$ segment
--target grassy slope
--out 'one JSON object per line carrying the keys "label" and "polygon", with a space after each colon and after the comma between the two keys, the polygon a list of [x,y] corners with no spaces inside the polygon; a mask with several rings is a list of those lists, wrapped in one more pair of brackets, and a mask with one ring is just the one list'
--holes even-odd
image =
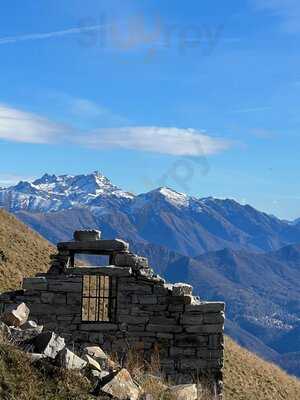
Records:
{"label": "grassy slope", "polygon": [[250,352],[242,348],[230,339],[226,337],[225,354],[225,366],[224,375],[226,400],[300,400],[300,381],[288,375],[275,365],[265,362],[257,356]]}
{"label": "grassy slope", "polygon": [[7,400],[69,400],[73,399],[82,400],[86,400],[94,398],[88,394],[90,388],[86,379],[77,374],[63,371],[50,365],[46,368],[39,365],[34,366],[30,364],[29,360],[25,354],[8,344],[1,342],[0,345],[0,399]]}
{"label": "grassy slope", "polygon": [[2,261],[0,256],[0,292],[3,291],[20,287],[20,283],[25,276],[31,276],[39,272],[46,271],[49,267],[49,255],[54,252],[53,247],[44,239],[36,233],[28,228],[13,216],[0,209],[0,255],[3,251],[6,260]]}
{"label": "grassy slope", "polygon": [[[226,400],[300,400],[300,381],[292,378],[275,366],[265,362],[258,357],[240,347],[227,337],[226,343],[225,372],[225,386]],[[12,399],[24,400],[45,399],[88,399],[84,381],[79,381],[72,376],[63,376],[62,383],[59,384],[61,377],[57,371],[53,373],[51,378],[42,371],[29,365],[24,355],[17,351],[13,350],[8,346],[0,343],[0,398],[5,400]],[[0,209],[0,249],[8,260],[0,263],[0,291],[19,287],[22,277],[33,275],[38,272],[47,270],[49,265],[49,256],[54,250],[52,246],[41,237],[21,223],[14,217]]]}

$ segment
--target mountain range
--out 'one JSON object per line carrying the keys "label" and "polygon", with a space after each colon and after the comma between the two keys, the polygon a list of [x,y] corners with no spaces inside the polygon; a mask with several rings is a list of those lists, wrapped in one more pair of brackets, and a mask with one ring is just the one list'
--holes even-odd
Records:
{"label": "mountain range", "polygon": [[13,213],[20,219],[53,243],[71,238],[74,230],[80,228],[99,228],[105,238],[118,237],[129,241],[133,250],[148,257],[155,270],[169,280],[191,282],[199,296],[206,299],[226,300],[227,306],[227,332],[240,343],[271,361],[278,363],[290,372],[300,376],[300,290],[298,286],[300,279],[300,221],[284,221],[255,209],[249,205],[242,205],[232,199],[199,198],[188,196],[168,188],[159,188],[144,194],[136,195],[122,190],[114,185],[98,171],[91,174],[74,176],[66,175],[56,176],[47,174],[32,182],[20,182],[15,186],[0,189],[0,206]]}

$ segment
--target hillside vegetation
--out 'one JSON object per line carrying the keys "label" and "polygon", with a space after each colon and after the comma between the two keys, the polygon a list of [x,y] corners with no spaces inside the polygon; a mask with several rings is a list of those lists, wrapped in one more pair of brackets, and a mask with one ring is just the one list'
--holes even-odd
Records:
{"label": "hillside vegetation", "polygon": [[19,288],[23,277],[27,276],[31,276],[39,272],[46,271],[49,267],[50,254],[54,252],[54,247],[38,234],[28,228],[13,216],[0,208],[0,292],[6,290]]}
{"label": "hillside vegetation", "polygon": [[263,360],[257,356],[239,346],[229,338],[227,336],[225,344],[225,365],[224,372],[225,394],[225,400],[300,400],[300,380],[299,380],[288,375],[278,367]]}
{"label": "hillside vegetation", "polygon": [[[89,393],[91,387],[85,378],[75,373],[67,372],[55,367],[42,368],[38,365],[31,365],[25,354],[19,350],[15,349],[10,345],[0,342],[0,398],[4,400],[38,400],[42,399],[51,400],[70,400],[75,398],[79,400],[95,399]],[[225,380],[225,400],[300,400],[300,381],[287,375],[283,371],[271,364],[265,362],[258,357],[240,347],[227,337],[226,342]],[[154,396],[153,400],[158,400],[161,390],[157,381],[153,380],[148,388]],[[160,400],[171,400],[164,398]]]}
{"label": "hillside vegetation", "polygon": [[[300,400],[300,381],[295,378],[289,376],[277,367],[264,361],[252,353],[241,348],[230,339],[226,338],[224,379],[226,400]],[[6,400],[16,399],[20,400],[49,399],[89,399],[88,386],[84,380],[79,380],[73,375],[63,374],[60,370],[44,371],[29,364],[23,353],[4,343],[0,343],[0,398]],[[15,218],[4,211],[0,209],[0,291],[7,290],[11,288],[18,288],[23,277],[32,275],[40,271],[48,270],[49,256],[55,250],[50,244]]]}

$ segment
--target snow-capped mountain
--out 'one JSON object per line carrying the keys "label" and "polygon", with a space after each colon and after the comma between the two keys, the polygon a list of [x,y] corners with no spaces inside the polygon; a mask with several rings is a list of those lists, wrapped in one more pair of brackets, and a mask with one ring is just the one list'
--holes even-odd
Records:
{"label": "snow-capped mountain", "polygon": [[[196,256],[206,251],[216,251],[224,248],[243,249],[250,251],[272,251],[289,244],[300,242],[300,225],[294,225],[258,211],[249,205],[242,205],[233,200],[227,199],[222,200],[211,197],[205,198],[197,198],[163,187],[138,195],[124,191],[115,185],[99,171],[84,175],[45,175],[31,182],[20,182],[14,186],[0,190],[0,207],[4,207],[24,219],[26,214],[27,221],[35,219],[35,214],[39,212],[39,219],[49,220],[48,214],[51,213],[51,221],[56,218],[54,214],[59,212],[59,219],[63,215],[65,232],[68,232],[68,226],[73,229],[74,221],[78,219],[77,225],[87,221],[94,226],[103,228],[107,233],[142,243],[149,242],[160,245],[188,256]],[[61,233],[54,232],[59,223],[42,229],[53,241],[61,239]],[[78,216],[84,212],[84,218]],[[37,230],[37,224],[32,222]],[[44,225],[40,220],[39,225]]]}
{"label": "snow-capped mountain", "polygon": [[80,207],[91,206],[102,207],[106,205],[109,207],[113,199],[116,206],[127,202],[134,197],[131,193],[125,192],[114,185],[101,173],[97,171],[87,175],[79,175],[75,176],[67,175],[61,175],[59,176],[46,174],[42,177],[31,182],[20,182],[15,186],[4,189],[0,189],[0,206],[8,209],[13,212],[24,210],[34,212],[51,212]]}

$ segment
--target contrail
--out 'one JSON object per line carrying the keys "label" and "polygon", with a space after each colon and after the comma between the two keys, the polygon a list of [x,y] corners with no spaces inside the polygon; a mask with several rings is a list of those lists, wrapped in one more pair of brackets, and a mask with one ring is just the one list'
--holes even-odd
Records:
{"label": "contrail", "polygon": [[54,37],[58,37],[68,35],[81,34],[79,33],[90,31],[96,31],[103,27],[105,25],[96,25],[92,26],[77,28],[72,28],[65,30],[56,31],[44,33],[36,33],[24,35],[15,36],[11,36],[0,38],[0,45],[19,42],[21,41],[38,40],[46,39]]}

